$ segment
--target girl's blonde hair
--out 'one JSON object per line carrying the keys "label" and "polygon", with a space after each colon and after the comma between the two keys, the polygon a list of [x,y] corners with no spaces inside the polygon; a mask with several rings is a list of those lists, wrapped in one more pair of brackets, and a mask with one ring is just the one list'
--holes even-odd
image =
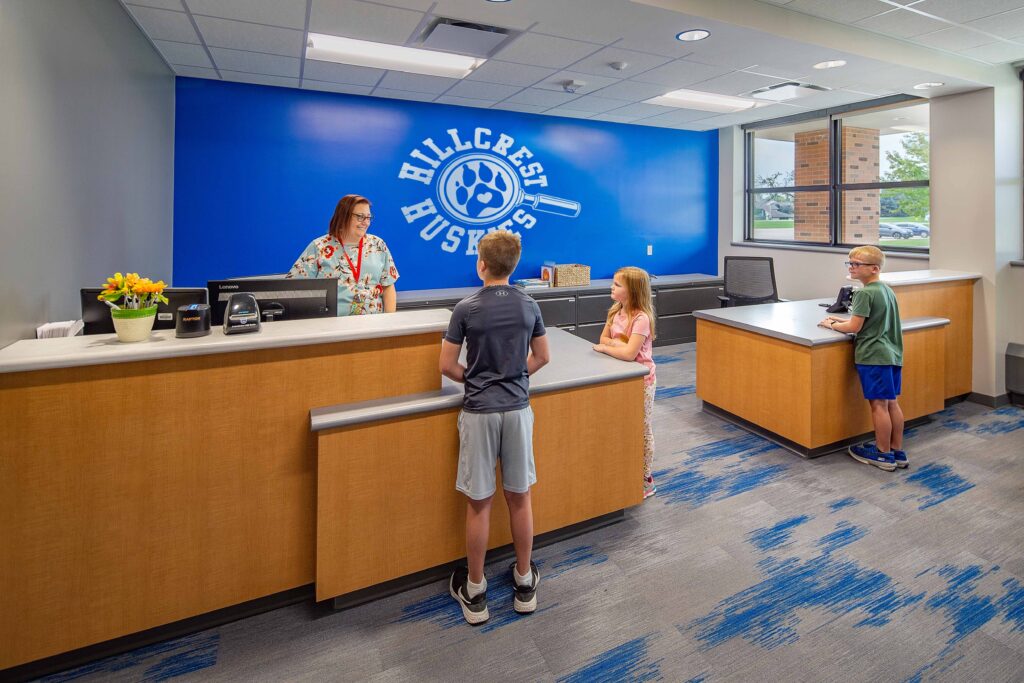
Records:
{"label": "girl's blonde hair", "polygon": [[[653,307],[650,280],[648,273],[639,267],[627,266],[616,271],[615,275],[620,276],[628,296],[628,302],[625,307],[634,315],[639,312],[646,313],[650,321],[651,335],[651,340],[655,340],[655,315]],[[609,324],[616,314],[623,308],[623,304],[617,301],[609,309],[607,320]]]}

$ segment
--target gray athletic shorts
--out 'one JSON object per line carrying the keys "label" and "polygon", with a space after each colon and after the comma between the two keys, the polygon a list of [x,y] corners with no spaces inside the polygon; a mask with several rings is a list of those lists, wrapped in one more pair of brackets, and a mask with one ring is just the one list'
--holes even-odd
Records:
{"label": "gray athletic shorts", "polygon": [[460,437],[460,449],[456,489],[474,500],[484,500],[496,492],[496,461],[501,460],[503,489],[515,493],[525,493],[536,481],[532,439],[534,416],[530,406],[519,410],[493,413],[472,413],[460,411],[458,422]]}

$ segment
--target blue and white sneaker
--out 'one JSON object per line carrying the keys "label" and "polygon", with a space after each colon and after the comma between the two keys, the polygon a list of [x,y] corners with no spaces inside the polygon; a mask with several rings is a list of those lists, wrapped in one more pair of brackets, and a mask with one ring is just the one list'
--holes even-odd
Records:
{"label": "blue and white sneaker", "polygon": [[909,468],[909,461],[906,453],[904,450],[900,450],[894,449],[892,452],[897,469],[898,468]]}
{"label": "blue and white sneaker", "polygon": [[859,462],[872,465],[886,471],[893,471],[897,468],[894,456],[891,452],[887,453],[880,452],[874,443],[870,442],[862,445],[853,445],[848,448],[849,455]]}

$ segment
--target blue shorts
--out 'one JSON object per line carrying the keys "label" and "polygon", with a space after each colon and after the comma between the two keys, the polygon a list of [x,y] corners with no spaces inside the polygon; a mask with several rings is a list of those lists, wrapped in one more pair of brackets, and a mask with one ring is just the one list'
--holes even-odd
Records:
{"label": "blue shorts", "polygon": [[902,366],[868,365],[855,364],[861,383],[864,396],[867,400],[878,399],[894,400],[901,392],[901,382]]}

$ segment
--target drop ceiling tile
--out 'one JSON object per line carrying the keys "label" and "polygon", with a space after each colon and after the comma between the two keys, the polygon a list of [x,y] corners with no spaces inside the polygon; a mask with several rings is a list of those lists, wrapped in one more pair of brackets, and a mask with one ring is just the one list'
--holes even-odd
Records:
{"label": "drop ceiling tile", "polygon": [[376,86],[387,70],[342,64],[317,60],[306,59],[302,77],[308,79],[353,85]]}
{"label": "drop ceiling tile", "polygon": [[493,10],[497,7],[522,5],[522,18],[537,24],[529,30],[537,33],[604,44],[610,43],[621,36],[622,26],[644,15],[652,12],[652,8],[616,0],[541,0],[527,3],[518,1],[499,4],[479,2],[475,0],[439,0],[439,7],[455,2],[478,6],[492,16],[498,17],[500,13]]}
{"label": "drop ceiling tile", "polygon": [[210,52],[216,65],[221,71],[225,70],[280,77],[299,78],[299,60],[291,57],[221,48],[210,48]]}
{"label": "drop ceiling tile", "polygon": [[183,12],[179,12],[129,5],[128,9],[152,40],[163,40],[190,43],[200,43],[199,37],[196,33],[188,16]]}
{"label": "drop ceiling tile", "polygon": [[[572,71],[617,79],[635,75],[666,63],[671,60],[666,57],[628,50],[624,50],[612,47],[608,47],[600,50],[573,65]],[[622,71],[611,68],[610,63],[621,62],[628,64]]]}
{"label": "drop ceiling tile", "polygon": [[396,71],[388,71],[379,84],[380,87],[404,91],[439,94],[444,92],[460,81],[458,79],[412,74]]}
{"label": "drop ceiling tile", "polygon": [[537,105],[524,104],[505,101],[496,104],[491,108],[524,113],[531,113],[538,114],[548,109],[548,107]]}
{"label": "drop ceiling tile", "polygon": [[1014,62],[1024,59],[1024,44],[1003,42],[1002,41],[969,49],[961,52],[962,55],[987,62],[991,64],[1001,64]]}
{"label": "drop ceiling tile", "polygon": [[506,100],[506,102],[551,107],[560,106],[570,101],[579,97],[579,95],[534,88],[527,88],[512,96]]}
{"label": "drop ceiling tile", "polygon": [[563,68],[586,57],[599,49],[600,45],[530,33],[524,33],[494,55],[504,61],[551,68]]}
{"label": "drop ceiling tile", "polygon": [[793,105],[812,110],[857,102],[865,99],[863,95],[843,90],[833,90],[826,92],[821,92],[804,97],[788,100],[783,104]]}
{"label": "drop ceiling tile", "polygon": [[553,115],[565,117],[584,119],[588,119],[594,114],[590,112],[569,109],[562,107],[556,107],[546,111],[544,115]]}
{"label": "drop ceiling tile", "polygon": [[687,87],[692,84],[729,73],[733,69],[726,67],[714,66],[683,60],[677,60],[638,75],[631,79],[642,82],[653,83],[666,86],[671,90]]}
{"label": "drop ceiling tile", "polygon": [[200,45],[187,43],[183,43],[155,40],[154,44],[170,65],[179,65],[212,68],[212,64],[209,59],[204,48]]}
{"label": "drop ceiling tile", "polygon": [[706,92],[736,96],[758,88],[785,82],[785,80],[741,71],[737,71],[722,76],[718,76],[689,86],[690,89]]}
{"label": "drop ceiling tile", "polygon": [[208,46],[250,51],[299,58],[303,53],[303,31],[202,16],[196,16],[195,20]]}
{"label": "drop ceiling tile", "polygon": [[342,36],[365,40],[401,45],[411,38],[423,17],[423,12],[414,11],[354,0],[312,0],[312,10],[310,15],[309,28],[311,32]]}
{"label": "drop ceiling tile", "polygon": [[565,106],[572,109],[594,113],[601,113],[624,106],[621,100],[606,98],[593,95],[589,95],[573,100]]}
{"label": "drop ceiling tile", "polygon": [[607,122],[626,124],[636,120],[637,117],[612,115],[614,114],[603,113],[605,114],[598,114],[592,117],[591,120],[597,120]]}
{"label": "drop ceiling tile", "polygon": [[351,94],[369,96],[373,90],[371,86],[354,85],[314,80],[303,78],[301,88],[305,90],[312,90],[345,94]]}
{"label": "drop ceiling tile", "polygon": [[1005,38],[1017,38],[1024,37],[1024,8],[970,22],[965,25]]}
{"label": "drop ceiling tile", "polygon": [[857,22],[856,26],[887,35],[902,38],[909,38],[949,27],[946,23],[916,13],[901,9],[895,10]]}
{"label": "drop ceiling tile", "polygon": [[270,75],[231,71],[232,70],[221,70],[222,77],[224,80],[272,86],[294,88],[298,88],[299,84],[298,78],[288,78]]}
{"label": "drop ceiling tile", "polygon": [[130,0],[126,4],[177,11],[186,11],[180,0]]}
{"label": "drop ceiling tile", "polygon": [[435,0],[379,0],[379,4],[391,6],[406,9],[417,10],[423,12],[429,11],[435,3]]}
{"label": "drop ceiling tile", "polygon": [[795,0],[785,5],[786,9],[816,16],[840,23],[852,23],[891,9],[891,6],[875,0],[843,0],[839,2],[832,0]]}
{"label": "drop ceiling tile", "polygon": [[511,63],[491,59],[473,71],[465,80],[470,81],[478,81],[519,86],[528,86],[543,80],[556,72],[552,69]]}
{"label": "drop ceiling tile", "polygon": [[612,110],[607,113],[619,116],[634,116],[638,119],[674,111],[678,108],[642,103],[643,102],[626,105],[620,108]]}
{"label": "drop ceiling tile", "polygon": [[593,93],[598,90],[616,83],[615,79],[569,71],[562,71],[554,74],[533,86],[539,89],[563,91],[565,82],[572,80],[584,84],[578,88],[576,96]]}
{"label": "drop ceiling tile", "polygon": [[215,79],[219,80],[220,76],[216,70],[211,68],[204,68],[181,65],[173,65],[174,72],[177,76],[198,78]]}
{"label": "drop ceiling tile", "polygon": [[[525,30],[538,21],[537,13],[543,9],[537,7],[535,3],[516,1],[496,4],[477,0],[438,0],[431,13],[436,16],[450,18],[475,23],[500,27],[520,31]],[[384,0],[385,4],[400,6],[408,6],[409,9],[430,10],[432,3],[428,0],[424,4],[422,0]]]}
{"label": "drop ceiling tile", "polygon": [[914,9],[957,23],[963,23],[1021,8],[1021,0],[923,0],[922,2],[913,5]]}
{"label": "drop ceiling tile", "polygon": [[661,85],[635,82],[627,79],[595,91],[595,95],[633,102],[647,99],[665,94],[670,89]]}
{"label": "drop ceiling tile", "polygon": [[304,30],[307,0],[188,0],[188,6],[193,15],[202,15]]}
{"label": "drop ceiling tile", "polygon": [[519,86],[505,85],[463,80],[450,89],[446,94],[452,96],[479,99],[487,99],[493,101],[504,99],[523,89]]}
{"label": "drop ceiling tile", "polygon": [[383,88],[376,88],[373,92],[374,96],[414,101],[430,102],[434,100],[437,95],[430,93],[421,93]]}
{"label": "drop ceiling tile", "polygon": [[951,27],[923,35],[915,37],[914,42],[938,49],[953,51],[960,51],[980,46],[992,42],[992,38],[981,33],[960,27]]}
{"label": "drop ceiling tile", "polygon": [[473,98],[466,98],[453,96],[443,95],[434,100],[435,103],[480,108],[489,108],[496,103],[492,100],[485,100]]}

